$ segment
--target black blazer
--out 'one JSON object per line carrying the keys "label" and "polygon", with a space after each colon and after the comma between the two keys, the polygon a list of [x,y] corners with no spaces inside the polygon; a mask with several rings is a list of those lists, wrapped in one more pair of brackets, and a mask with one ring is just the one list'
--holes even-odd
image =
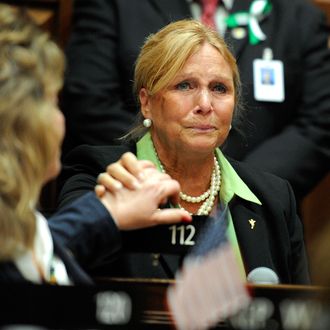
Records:
{"label": "black blazer", "polygon": [[[245,164],[230,160],[231,164],[243,180],[262,202],[262,206],[244,200],[236,196],[229,206],[247,274],[256,267],[268,267],[274,270],[279,276],[282,283],[309,283],[309,278],[301,222],[296,213],[295,199],[290,186],[287,181],[281,179],[271,174],[256,171]],[[95,147],[86,145],[77,148],[68,155],[63,173],[64,185],[60,195],[60,207],[62,207],[87,191],[94,189],[97,175],[104,170],[108,164],[114,162],[126,151],[135,152],[135,147],[119,146],[109,146]],[[118,258],[117,263],[92,272],[104,275],[119,276],[150,277],[171,277],[179,266],[180,261],[172,256],[161,256],[160,262],[156,262],[151,254],[127,254]],[[257,221],[257,226],[252,231],[248,220],[252,218]]]}
{"label": "black blazer", "polygon": [[[305,0],[271,0],[273,7],[271,14],[260,23],[261,28],[267,36],[266,40],[257,45],[249,45],[247,37],[241,40],[234,39],[228,29],[225,38],[237,58],[243,84],[243,99],[246,110],[243,129],[246,138],[242,139],[235,128],[231,131],[225,150],[228,155],[235,159],[244,161],[254,166],[287,179],[291,184],[297,197],[303,197],[329,170],[330,142],[330,54],[327,46],[328,34],[325,18],[317,7]],[[134,63],[145,38],[170,22],[191,16],[187,0],[105,0],[75,1],[72,37],[67,49],[68,65],[64,89],[62,106],[67,120],[67,135],[64,146],[64,152],[79,144],[110,145],[114,144],[114,139],[124,134],[133,122],[138,110],[132,94],[132,84]],[[281,103],[255,101],[253,94],[253,84],[252,63],[254,59],[261,58],[265,47],[270,47],[273,51],[275,59],[283,61],[285,74],[285,101]],[[252,0],[235,0],[232,12],[248,9]]]}
{"label": "black blazer", "polygon": [[[82,267],[94,265],[104,259],[116,254],[121,245],[121,238],[118,230],[109,213],[96,197],[94,193],[90,193],[80,198],[71,205],[67,206],[53,216],[48,220],[49,226],[53,240],[54,248],[54,252],[63,262],[65,266],[69,277],[74,284],[83,285],[93,284],[93,282],[90,276],[84,271]],[[0,263],[0,282],[7,282],[23,283],[27,281],[21,274],[13,263],[10,262]]]}

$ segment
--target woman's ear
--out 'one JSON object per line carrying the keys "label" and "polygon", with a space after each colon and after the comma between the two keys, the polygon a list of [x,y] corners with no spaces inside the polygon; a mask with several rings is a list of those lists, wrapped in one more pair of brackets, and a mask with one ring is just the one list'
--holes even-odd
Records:
{"label": "woman's ear", "polygon": [[150,96],[145,88],[141,88],[139,94],[139,98],[141,107],[141,111],[145,119],[150,117]]}

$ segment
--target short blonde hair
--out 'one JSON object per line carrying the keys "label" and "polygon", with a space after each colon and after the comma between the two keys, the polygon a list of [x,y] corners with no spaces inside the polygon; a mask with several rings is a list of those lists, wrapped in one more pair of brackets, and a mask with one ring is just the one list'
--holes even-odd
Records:
{"label": "short blonde hair", "polygon": [[52,108],[46,99],[50,92],[56,91],[61,87],[64,68],[64,57],[62,52],[54,42],[50,40],[48,34],[40,30],[28,16],[22,12],[7,5],[0,5],[0,260],[12,259],[18,252],[18,246],[21,250],[32,247],[35,233],[34,206],[38,199],[45,175],[51,161],[55,148],[55,131],[50,122]]}
{"label": "short blonde hair", "polygon": [[136,61],[134,81],[134,91],[137,96],[141,88],[146,88],[151,96],[168,86],[182,68],[190,56],[197,52],[203,44],[208,43],[218,50],[230,67],[233,74],[233,80],[236,94],[240,90],[240,81],[239,74],[235,59],[229,50],[226,44],[217,32],[209,28],[198,21],[186,19],[174,22],[166,26],[156,33],[149,36],[146,40]]}
{"label": "short blonde hair", "polygon": [[[223,39],[216,31],[204,25],[198,21],[190,19],[186,19],[170,23],[155,34],[150,35],[146,40],[137,59],[135,67],[134,82],[133,90],[139,103],[138,96],[141,88],[146,88],[149,94],[153,95],[166,88],[173,80],[177,74],[183,67],[189,57],[195,53],[201,48],[203,44],[208,43],[218,50],[232,70],[235,93],[235,108],[238,109],[240,98],[240,77],[236,61]],[[138,127],[134,131],[145,131],[141,127],[142,117],[140,113]],[[131,135],[135,136],[135,132]]]}

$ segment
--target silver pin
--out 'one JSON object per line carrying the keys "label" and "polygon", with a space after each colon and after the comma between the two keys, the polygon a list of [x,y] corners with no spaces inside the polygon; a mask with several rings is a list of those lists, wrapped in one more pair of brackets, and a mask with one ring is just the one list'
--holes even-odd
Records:
{"label": "silver pin", "polygon": [[249,222],[252,230],[253,229],[254,229],[256,222],[254,219],[250,219],[248,220]]}

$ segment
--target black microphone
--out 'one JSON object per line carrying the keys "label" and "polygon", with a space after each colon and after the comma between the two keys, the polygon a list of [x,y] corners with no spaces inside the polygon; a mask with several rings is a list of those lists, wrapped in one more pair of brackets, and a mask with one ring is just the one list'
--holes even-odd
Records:
{"label": "black microphone", "polygon": [[257,267],[250,272],[247,277],[247,281],[250,283],[255,284],[279,284],[279,278],[277,274],[271,269],[266,267]]}

